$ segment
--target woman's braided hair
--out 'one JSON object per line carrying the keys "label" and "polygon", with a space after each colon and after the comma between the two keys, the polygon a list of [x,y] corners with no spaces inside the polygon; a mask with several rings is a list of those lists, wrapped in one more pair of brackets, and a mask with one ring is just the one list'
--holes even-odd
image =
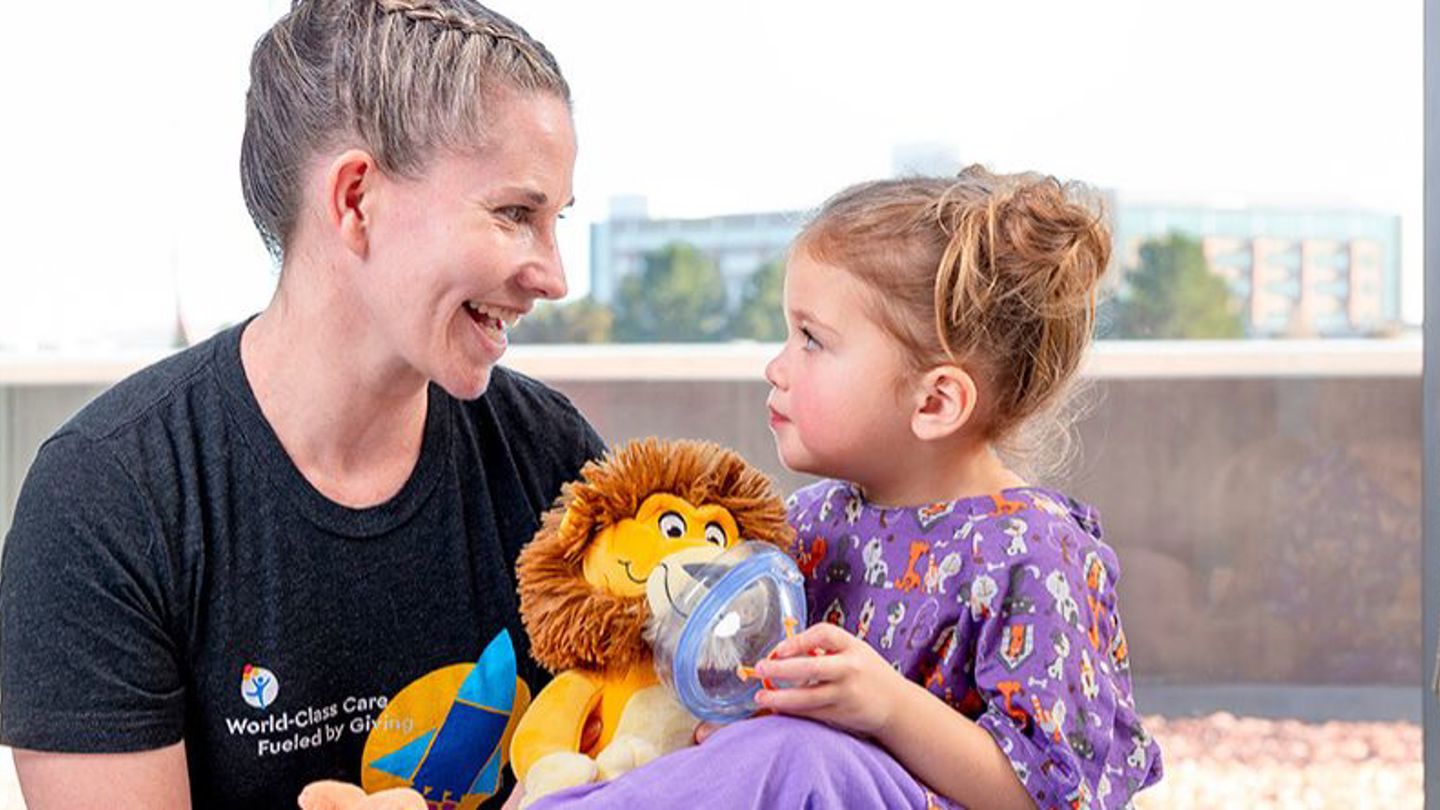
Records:
{"label": "woman's braided hair", "polygon": [[354,145],[370,150],[382,170],[406,176],[416,176],[440,148],[469,149],[484,144],[488,108],[500,90],[551,94],[570,104],[570,90],[551,52],[514,22],[472,0],[296,0],[290,11],[259,39],[252,55],[241,156],[241,181],[247,207],[269,251],[280,261],[297,220],[300,184],[308,164],[324,148]]}

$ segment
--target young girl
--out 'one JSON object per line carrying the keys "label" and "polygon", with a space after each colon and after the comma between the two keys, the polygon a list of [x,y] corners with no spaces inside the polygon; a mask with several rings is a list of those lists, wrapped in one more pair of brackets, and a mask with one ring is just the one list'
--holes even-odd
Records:
{"label": "young girl", "polygon": [[831,479],[795,492],[788,504],[815,625],[785,643],[759,674],[809,686],[761,692],[760,704],[776,712],[812,718],[872,738],[923,784],[966,807],[1119,807],[1161,775],[1158,747],[1141,726],[1132,700],[1124,635],[1116,608],[1117,558],[1103,541],[1095,511],[1056,491],[1027,484],[997,452],[1060,405],[1092,334],[1097,284],[1110,258],[1109,236],[1101,220],[1052,177],[998,176],[974,166],[955,179],[901,179],[856,185],[832,198],[799,237],[787,267],[784,298],[790,338],[768,368],[770,424],[785,467]]}
{"label": "young girl", "polygon": [[967,808],[1106,808],[1126,806],[1134,793],[1161,778],[1159,751],[1136,717],[1115,597],[1118,562],[1103,541],[1094,511],[1053,490],[1027,485],[996,452],[1059,405],[1093,330],[1096,285],[1109,260],[1109,237],[1101,221],[1052,178],[997,175],[973,167],[956,179],[903,179],[858,185],[832,198],[797,239],[787,267],[784,293],[789,340],[768,367],[770,422],[785,466],[831,479],[797,491],[789,502],[797,559],[806,574],[813,626],[788,640],[757,668],[763,678],[807,685],[762,691],[757,700],[776,715],[724,726],[695,748],[681,750],[610,783],[590,785],[538,801],[534,810],[668,807]]}

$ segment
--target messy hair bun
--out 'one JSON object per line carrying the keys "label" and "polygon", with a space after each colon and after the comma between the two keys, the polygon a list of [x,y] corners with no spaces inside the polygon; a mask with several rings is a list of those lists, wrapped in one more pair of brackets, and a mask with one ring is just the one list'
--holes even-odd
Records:
{"label": "messy hair bun", "polygon": [[1000,175],[973,165],[954,178],[910,177],[859,184],[830,198],[799,238],[799,246],[819,262],[844,269],[872,287],[876,319],[905,345],[916,371],[951,362],[967,368],[982,388],[977,417],[988,439],[999,444],[1016,437],[1035,416],[1059,411],[1094,330],[1097,287],[1110,261],[1111,241],[1101,210],[1085,188],[1033,173]]}

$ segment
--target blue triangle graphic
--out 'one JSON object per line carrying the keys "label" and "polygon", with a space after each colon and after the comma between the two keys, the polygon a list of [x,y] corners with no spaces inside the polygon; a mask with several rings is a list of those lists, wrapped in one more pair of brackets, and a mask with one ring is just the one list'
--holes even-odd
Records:
{"label": "blue triangle graphic", "polygon": [[487,708],[508,715],[513,709],[517,667],[514,649],[507,629],[502,631],[488,644],[472,671],[461,684],[455,700]]}
{"label": "blue triangle graphic", "polygon": [[415,740],[394,752],[383,756],[370,763],[370,766],[387,774],[401,778],[409,782],[417,771],[432,739],[436,735],[436,730],[430,730]]}

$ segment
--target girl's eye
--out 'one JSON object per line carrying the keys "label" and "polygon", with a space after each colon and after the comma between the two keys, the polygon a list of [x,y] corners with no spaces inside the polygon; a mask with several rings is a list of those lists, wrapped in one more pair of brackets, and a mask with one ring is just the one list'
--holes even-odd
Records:
{"label": "girl's eye", "polygon": [[804,350],[809,351],[814,351],[822,348],[821,344],[817,341],[811,332],[806,328],[801,327],[800,332],[805,339]]}
{"label": "girl's eye", "polygon": [[705,530],[705,537],[706,541],[718,546],[724,547],[727,539],[723,529],[718,523],[707,523]]}
{"label": "girl's eye", "polygon": [[677,513],[673,512],[666,512],[660,517],[659,526],[662,534],[666,537],[672,539],[677,539],[684,536],[686,529],[686,523],[683,517]]}

